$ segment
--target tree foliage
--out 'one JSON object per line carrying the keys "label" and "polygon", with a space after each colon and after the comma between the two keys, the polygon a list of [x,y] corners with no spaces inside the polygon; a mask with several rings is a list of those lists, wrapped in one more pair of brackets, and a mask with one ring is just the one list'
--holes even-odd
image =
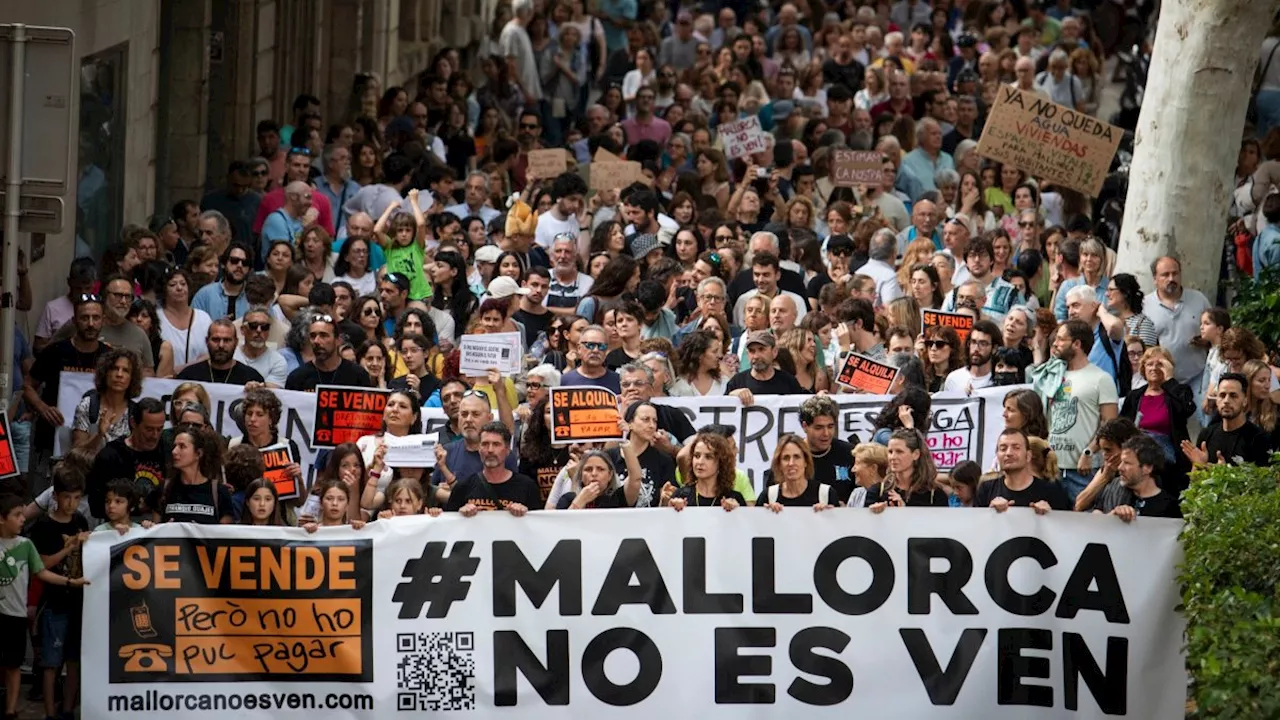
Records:
{"label": "tree foliage", "polygon": [[1245,327],[1250,330],[1269,348],[1273,348],[1280,340],[1280,266],[1273,266],[1264,269],[1259,277],[1243,277],[1234,283],[1235,295],[1230,312],[1233,326]]}
{"label": "tree foliage", "polygon": [[1182,536],[1186,559],[1181,570],[1182,597],[1187,625],[1187,668],[1194,681],[1193,695],[1199,718],[1280,718],[1280,502],[1280,470],[1245,466],[1213,465],[1195,472],[1190,488],[1183,496],[1183,510],[1187,520]]}

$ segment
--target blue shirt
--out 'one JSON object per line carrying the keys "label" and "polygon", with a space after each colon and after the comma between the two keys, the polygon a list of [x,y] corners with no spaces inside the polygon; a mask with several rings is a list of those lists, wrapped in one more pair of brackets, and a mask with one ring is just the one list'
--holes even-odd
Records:
{"label": "blue shirt", "polygon": [[234,320],[243,316],[249,308],[249,303],[243,289],[235,299],[234,314],[227,316],[228,300],[229,299],[221,282],[213,282],[201,288],[193,298],[191,304],[193,308],[204,311],[213,319],[228,317]]}
{"label": "blue shirt", "polygon": [[[453,474],[456,480],[462,480],[474,474],[481,472],[484,468],[478,452],[467,450],[464,439],[460,438],[445,445],[446,452],[445,465]],[[514,473],[518,471],[515,453],[508,453],[504,465],[506,469]],[[444,484],[444,478],[438,466],[432,473],[432,484]]]}
{"label": "blue shirt", "polygon": [[333,214],[334,227],[340,232],[345,229],[345,224],[347,213],[344,207],[347,200],[353,197],[362,188],[359,184],[347,178],[339,191],[334,192],[327,178],[317,178],[318,183],[315,189],[329,199]]}
{"label": "blue shirt", "polygon": [[1255,278],[1259,278],[1264,268],[1280,265],[1280,226],[1273,224],[1268,224],[1259,234],[1256,239],[1253,251],[1253,274]]}
{"label": "blue shirt", "polygon": [[904,155],[899,172],[911,176],[919,186],[916,192],[909,194],[914,202],[925,192],[937,189],[934,179],[935,173],[939,170],[954,170],[954,163],[952,157],[947,153],[939,151],[936,161],[932,159],[919,147]]}
{"label": "blue shirt", "polygon": [[[1118,383],[1118,369],[1116,363],[1120,359],[1120,354],[1126,351],[1122,341],[1112,341],[1107,335],[1102,323],[1098,322],[1094,330],[1094,343],[1089,355],[1089,362],[1107,373],[1112,379]],[[1111,353],[1109,356],[1105,342],[1111,344]],[[1119,388],[1117,383],[1117,392]]]}
{"label": "blue shirt", "polygon": [[[1064,322],[1068,319],[1067,304],[1067,292],[1075,287],[1084,285],[1085,281],[1082,275],[1063,281],[1054,299],[1054,314],[1059,322]],[[1106,291],[1110,278],[1102,277],[1100,282],[1094,289],[1099,303],[1106,307]]]}
{"label": "blue shirt", "polygon": [[301,222],[288,216],[282,209],[271,213],[264,222],[261,234],[260,250],[262,258],[265,261],[272,242],[276,240],[284,240],[296,246],[297,240],[302,234],[304,228]]}
{"label": "blue shirt", "polygon": [[616,393],[620,393],[620,379],[617,373],[608,369],[603,376],[594,379],[584,377],[575,369],[563,375],[560,384],[565,387],[572,386],[590,386],[606,388]]}
{"label": "blue shirt", "polygon": [[598,5],[597,16],[601,19],[603,24],[607,50],[606,57],[619,49],[625,49],[628,45],[626,30],[611,19],[615,17],[633,21],[637,19],[638,3],[634,0],[603,0]]}

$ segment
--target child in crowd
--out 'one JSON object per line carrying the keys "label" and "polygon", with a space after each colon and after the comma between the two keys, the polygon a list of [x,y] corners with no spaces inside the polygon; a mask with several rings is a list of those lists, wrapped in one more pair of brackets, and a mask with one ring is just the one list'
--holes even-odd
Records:
{"label": "child in crowd", "polygon": [[405,275],[409,280],[409,300],[429,302],[432,297],[432,289],[424,270],[426,247],[426,223],[424,215],[418,204],[418,189],[411,189],[408,195],[410,205],[413,210],[412,214],[398,210],[401,206],[395,203],[390,204],[375,226],[374,231],[385,251],[387,271]]}
{"label": "child in crowd", "polygon": [[283,518],[277,490],[273,481],[263,478],[258,478],[251,481],[245,486],[243,508],[240,519],[240,524],[254,526],[288,526]]}
{"label": "child in crowd", "polygon": [[138,494],[133,482],[127,479],[116,479],[109,483],[105,492],[104,504],[106,521],[94,528],[94,532],[116,531],[119,535],[124,535],[134,528],[151,528],[152,522],[146,519],[140,524],[132,520],[132,515],[138,511]]}
{"label": "child in crowd", "polygon": [[338,478],[327,478],[318,483],[315,493],[320,499],[320,508],[318,522],[307,522],[302,527],[309,533],[314,533],[319,527],[336,527],[349,524],[355,529],[364,528],[365,520],[348,520],[348,509],[351,503],[351,488],[346,482]]}
{"label": "child in crowd", "polygon": [[[424,499],[421,482],[413,478],[402,478],[390,483],[385,495],[389,498],[388,507],[378,514],[379,519],[412,515],[418,515],[424,512]],[[439,516],[443,511],[438,506],[425,509],[427,514],[433,517]]]}

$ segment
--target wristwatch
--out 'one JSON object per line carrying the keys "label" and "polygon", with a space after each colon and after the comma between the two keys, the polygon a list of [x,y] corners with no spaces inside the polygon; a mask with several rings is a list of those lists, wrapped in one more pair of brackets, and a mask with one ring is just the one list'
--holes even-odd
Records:
{"label": "wristwatch", "polygon": [[1092,450],[1092,449],[1086,447],[1083,451],[1082,454],[1086,457],[1090,457],[1094,454]]}

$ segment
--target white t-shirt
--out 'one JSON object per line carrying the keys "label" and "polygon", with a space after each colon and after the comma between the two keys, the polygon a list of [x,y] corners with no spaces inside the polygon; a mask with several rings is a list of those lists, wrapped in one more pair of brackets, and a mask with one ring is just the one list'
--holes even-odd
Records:
{"label": "white t-shirt", "polygon": [[882,261],[872,259],[856,270],[855,274],[865,275],[875,280],[879,302],[880,306],[886,306],[894,300],[903,297],[903,292],[895,270],[891,265]]}
{"label": "white t-shirt", "polygon": [[974,390],[982,389],[991,386],[993,378],[992,372],[982,376],[974,376],[968,367],[963,367],[949,373],[944,382],[943,390],[950,391],[966,392],[970,387]]}
{"label": "white t-shirt", "polygon": [[[745,307],[749,299],[759,293],[759,289],[754,288],[743,293],[735,304],[734,311],[734,324],[740,327],[745,327]],[[794,301],[797,308],[796,324],[797,323],[806,315],[807,309],[807,301],[796,294],[779,288],[778,293],[788,295]]]}
{"label": "white t-shirt", "polygon": [[361,278],[355,278],[349,275],[336,276],[333,280],[333,282],[341,281],[350,284],[357,297],[365,295],[371,295],[375,293],[377,289],[377,276],[375,271],[366,271]]}
{"label": "white t-shirt", "polygon": [[555,236],[562,233],[571,233],[576,240],[580,231],[580,227],[576,215],[570,215],[568,219],[564,221],[559,220],[554,217],[554,210],[538,216],[535,234],[535,243],[550,252]]}
{"label": "white t-shirt", "polygon": [[189,364],[208,353],[206,339],[208,330],[212,323],[211,317],[204,311],[194,308],[192,318],[187,329],[179,329],[170,322],[165,312],[158,312],[161,326],[161,338],[169,342],[173,349],[175,366],[180,367]]}
{"label": "white t-shirt", "polygon": [[244,346],[239,346],[234,353],[234,359],[258,371],[267,383],[278,387],[283,388],[287,379],[288,371],[286,359],[273,349],[268,348],[256,358],[250,358],[242,352]]}
{"label": "white t-shirt", "polygon": [[501,32],[499,40],[499,47],[505,58],[515,58],[519,76],[518,80],[526,93],[536,100],[541,100],[543,96],[542,87],[530,38],[525,29],[513,18],[506,25]]}
{"label": "white t-shirt", "polygon": [[1072,469],[1076,467],[1081,453],[1092,440],[1100,423],[1100,407],[1107,404],[1118,405],[1118,397],[1115,382],[1110,375],[1097,366],[1090,364],[1078,370],[1066,372],[1062,383],[1048,404],[1049,436],[1050,447],[1057,453],[1059,468]]}

